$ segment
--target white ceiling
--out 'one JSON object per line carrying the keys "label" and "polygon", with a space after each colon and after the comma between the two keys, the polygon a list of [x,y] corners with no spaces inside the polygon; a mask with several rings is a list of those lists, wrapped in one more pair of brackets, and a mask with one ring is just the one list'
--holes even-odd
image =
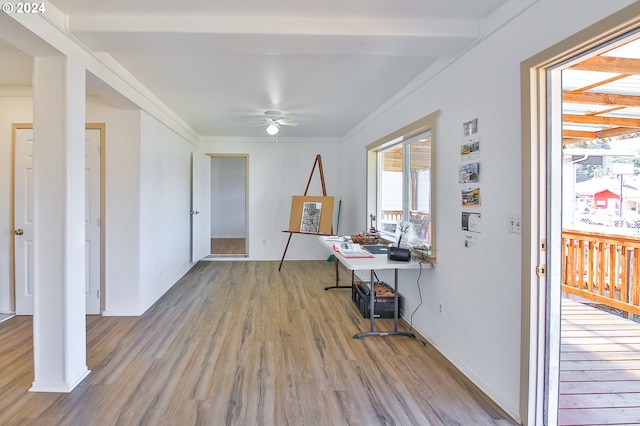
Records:
{"label": "white ceiling", "polygon": [[[265,137],[264,128],[256,126],[266,110],[280,110],[287,119],[298,122],[300,126],[283,128],[279,137],[340,140],[410,83],[418,81],[430,65],[442,58],[454,58],[482,37],[488,20],[494,25],[499,9],[508,0],[270,0],[109,0],[51,0],[52,5],[68,16],[68,32],[93,51],[108,53],[203,137]],[[31,60],[0,40],[0,85],[29,85]]]}

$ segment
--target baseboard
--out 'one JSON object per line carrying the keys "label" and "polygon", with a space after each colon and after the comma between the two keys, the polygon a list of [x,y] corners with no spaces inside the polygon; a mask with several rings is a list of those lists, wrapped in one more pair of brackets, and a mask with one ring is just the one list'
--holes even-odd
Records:
{"label": "baseboard", "polygon": [[29,392],[62,393],[69,393],[90,374],[91,371],[85,367],[73,380],[68,383],[62,382],[41,382],[33,381],[31,389],[30,387]]}
{"label": "baseboard", "polygon": [[102,316],[109,317],[132,317],[141,316],[144,312],[145,311],[133,310],[106,310],[102,312]]}
{"label": "baseboard", "polygon": [[178,274],[177,278],[170,282],[169,282],[167,286],[156,293],[145,305],[140,315],[144,314],[148,310],[177,283],[194,267],[196,263],[190,263],[182,272]]}

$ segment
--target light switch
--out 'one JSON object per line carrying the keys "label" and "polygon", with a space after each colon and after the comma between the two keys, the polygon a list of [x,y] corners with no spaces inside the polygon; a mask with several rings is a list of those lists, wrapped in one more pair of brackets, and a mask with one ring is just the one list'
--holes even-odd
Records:
{"label": "light switch", "polygon": [[509,232],[513,233],[517,233],[520,234],[521,232],[521,220],[519,215],[511,215],[509,219]]}

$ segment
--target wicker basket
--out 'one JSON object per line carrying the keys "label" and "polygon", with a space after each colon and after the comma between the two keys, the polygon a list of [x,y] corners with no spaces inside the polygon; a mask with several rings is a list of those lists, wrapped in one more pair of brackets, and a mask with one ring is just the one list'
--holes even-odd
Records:
{"label": "wicker basket", "polygon": [[377,244],[379,241],[379,236],[374,234],[366,234],[362,236],[360,235],[351,235],[351,239],[355,244],[364,245],[370,245]]}

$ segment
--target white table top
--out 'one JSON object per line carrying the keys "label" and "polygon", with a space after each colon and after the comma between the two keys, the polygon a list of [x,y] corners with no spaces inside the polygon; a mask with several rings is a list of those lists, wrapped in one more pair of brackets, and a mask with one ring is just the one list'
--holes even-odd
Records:
{"label": "white table top", "polygon": [[397,261],[388,259],[387,254],[376,254],[371,257],[356,258],[343,256],[341,253],[334,250],[333,245],[338,241],[329,240],[324,237],[318,237],[319,241],[326,247],[331,250],[332,254],[336,256],[341,263],[349,270],[371,270],[394,269],[410,269],[429,268],[432,266],[429,262],[423,261],[422,265],[418,262],[413,260],[409,261]]}

